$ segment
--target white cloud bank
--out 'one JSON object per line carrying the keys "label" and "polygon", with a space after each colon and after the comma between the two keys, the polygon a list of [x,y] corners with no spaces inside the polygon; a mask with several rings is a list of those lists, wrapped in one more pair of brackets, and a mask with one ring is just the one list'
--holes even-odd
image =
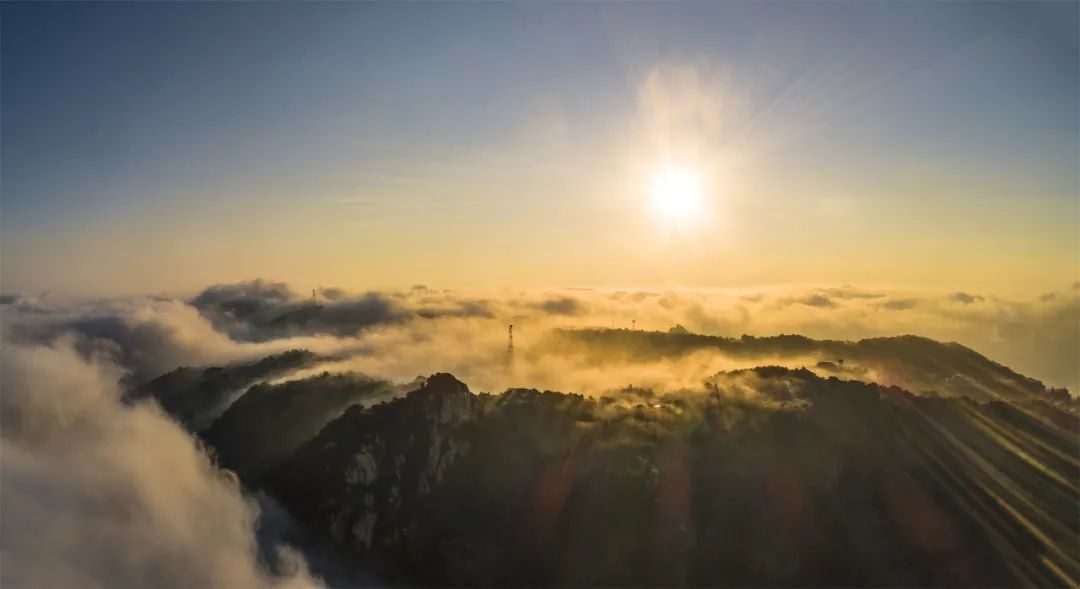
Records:
{"label": "white cloud bank", "polygon": [[258,562],[254,528],[258,512],[254,502],[242,495],[236,482],[217,469],[191,438],[152,404],[126,405],[120,402],[119,369],[99,356],[88,358],[76,350],[71,337],[63,337],[47,345],[23,345],[6,342],[0,354],[2,415],[0,521],[0,585],[9,587],[305,587],[315,585],[298,556],[283,547],[273,568],[290,572],[279,576]]}

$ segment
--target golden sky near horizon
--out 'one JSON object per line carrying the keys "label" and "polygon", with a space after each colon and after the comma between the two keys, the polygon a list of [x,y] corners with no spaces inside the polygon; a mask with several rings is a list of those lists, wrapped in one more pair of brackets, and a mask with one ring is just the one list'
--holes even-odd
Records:
{"label": "golden sky near horizon", "polygon": [[[1076,34],[1054,26],[1059,15],[1045,8],[920,6],[879,13],[852,6],[827,7],[860,27],[841,30],[800,9],[781,16],[727,4],[671,7],[585,6],[441,7],[449,20],[429,23],[411,46],[402,39],[357,40],[359,31],[410,16],[410,7],[383,7],[359,19],[354,6],[313,18],[319,27],[306,29],[287,8],[255,7],[242,40],[226,18],[202,31],[206,45],[192,45],[198,11],[167,25],[177,38],[142,55],[143,65],[128,72],[110,69],[139,45],[121,32],[66,31],[62,22],[38,23],[54,33],[75,35],[49,53],[31,52],[30,38],[12,37],[7,54],[13,75],[52,76],[58,93],[40,101],[6,86],[5,172],[2,285],[4,292],[58,291],[97,294],[196,290],[208,284],[263,277],[303,285],[362,289],[423,284],[446,288],[561,287],[711,288],[822,284],[880,285],[1032,296],[1066,287],[1080,278]],[[374,47],[410,54],[394,62],[359,59]],[[48,16],[28,10],[4,21],[32,24]],[[113,18],[138,24],[148,15],[117,8]],[[72,63],[80,50],[93,50],[97,61]],[[94,73],[115,73],[107,87],[92,83]],[[506,33],[477,28],[487,21],[507,24]],[[165,75],[180,66],[182,81]],[[275,33],[291,41],[277,49]]]}

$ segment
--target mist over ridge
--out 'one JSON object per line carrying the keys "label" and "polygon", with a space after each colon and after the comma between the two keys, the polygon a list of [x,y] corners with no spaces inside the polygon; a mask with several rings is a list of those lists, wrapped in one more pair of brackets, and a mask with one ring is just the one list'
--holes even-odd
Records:
{"label": "mist over ridge", "polygon": [[[815,578],[827,583],[1058,583],[1080,573],[1067,551],[1079,541],[1065,497],[1079,489],[1074,470],[1079,404],[1056,380],[1036,378],[962,343],[978,340],[984,350],[1021,337],[1029,349],[1011,346],[1016,357],[1064,375],[1072,364],[1060,355],[1040,359],[1039,352],[1076,344],[1064,323],[1079,307],[1076,287],[1024,303],[967,293],[915,294],[842,287],[750,292],[548,290],[540,292],[460,293],[417,286],[403,291],[354,293],[324,288],[307,295],[282,283],[259,280],[210,287],[193,296],[87,300],[12,295],[3,302],[5,509],[23,514],[3,521],[5,553],[20,563],[3,574],[17,584],[164,582],[259,585],[476,584],[625,584],[631,579],[600,563],[638,553],[630,570],[654,583],[772,583]],[[163,546],[174,542],[154,518],[191,509],[190,502],[218,501],[222,506],[198,534],[222,534],[223,545],[204,553],[192,546],[185,569],[156,567],[152,555],[129,550],[121,563],[73,546],[69,569],[44,570],[45,555],[13,549],[19,531],[54,524],[36,505],[38,493],[72,467],[47,447],[73,440],[97,457],[83,466],[117,478],[67,491],[74,506],[93,500],[119,510],[126,501],[111,488],[134,483],[146,497],[135,519],[107,511],[98,525],[116,526],[110,549],[122,551],[151,525]],[[743,522],[709,494],[745,503],[758,485],[779,485],[805,505],[772,505],[788,537],[750,536],[757,558],[784,559],[803,549],[814,556],[776,568],[748,557],[717,535],[716,520],[747,530],[767,524],[752,517]],[[955,502],[954,493],[978,493],[990,482],[1046,549],[1016,548],[1022,537],[996,523],[996,510]],[[192,464],[178,491],[158,491],[173,475],[111,450],[114,435],[133,435],[161,449],[165,462]],[[859,532],[829,496],[861,502],[857,517],[887,518]],[[809,474],[784,456],[789,444],[804,446],[823,471]],[[856,551],[870,569],[842,571],[838,551]],[[761,450],[788,471],[760,471],[753,456]],[[715,557],[745,562],[711,574],[701,563]],[[868,466],[874,452],[901,460],[886,471]],[[953,344],[915,335],[887,335],[923,331],[958,335]],[[927,538],[948,529],[958,543],[934,548]],[[616,512],[592,511],[597,491],[608,495]],[[884,544],[850,545],[861,534],[882,535]],[[927,455],[952,465],[952,484]],[[847,437],[856,435],[875,450],[856,451]],[[129,420],[142,434],[111,433]],[[971,463],[973,450],[991,455],[991,463]],[[909,441],[893,448],[885,437],[902,434]],[[571,543],[574,533],[594,539],[589,546]],[[513,324],[515,349],[509,353],[507,326]],[[917,498],[900,501],[893,484]],[[78,526],[63,533],[73,537],[90,532]],[[71,506],[74,522],[91,522]],[[817,533],[820,548],[802,548]],[[1036,496],[1036,512],[1020,498]],[[1003,565],[1010,549],[1019,565]],[[447,533],[460,544],[440,544]]]}
{"label": "mist over ridge", "polygon": [[[969,293],[871,290],[848,286],[777,290],[694,291],[609,291],[582,289],[461,293],[418,286],[406,290],[351,293],[335,288],[317,289],[314,297],[280,282],[256,281],[211,286],[191,298],[160,296],[80,301],[53,296],[11,296],[1,308],[9,335],[15,341],[46,341],[68,330],[80,335],[80,346],[103,347],[141,383],[181,365],[198,366],[237,360],[253,360],[290,349],[306,349],[337,361],[336,368],[350,368],[398,381],[416,377],[415,362],[420,356],[433,368],[479,379],[482,387],[496,389],[521,384],[506,380],[503,371],[489,371],[506,346],[506,325],[514,323],[519,345],[528,357],[543,362],[543,354],[530,356],[526,350],[544,340],[549,330],[611,328],[665,331],[678,324],[697,334],[738,338],[744,335],[762,337],[790,333],[823,340],[853,340],[910,334],[961,344],[1051,385],[1075,388],[1080,383],[1074,360],[1080,356],[1080,334],[1071,327],[1080,322],[1080,289],[1075,285],[1023,302]],[[529,378],[543,378],[545,370],[537,369]]]}

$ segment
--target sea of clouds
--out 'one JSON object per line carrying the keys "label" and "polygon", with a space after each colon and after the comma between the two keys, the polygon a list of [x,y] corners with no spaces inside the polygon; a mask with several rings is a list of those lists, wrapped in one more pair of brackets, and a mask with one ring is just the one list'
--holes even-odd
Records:
{"label": "sea of clouds", "polygon": [[[0,357],[2,520],[0,524],[0,585],[9,586],[310,586],[319,584],[296,551],[286,545],[262,546],[256,541],[260,508],[229,474],[219,470],[196,441],[151,402],[124,402],[125,390],[181,366],[207,366],[249,361],[299,347],[316,353],[323,360],[288,379],[324,371],[353,370],[399,382],[438,372],[451,372],[477,390],[497,392],[515,386],[593,393],[630,383],[672,389],[696,385],[717,372],[764,363],[801,363],[806,359],[730,358],[702,351],[667,360],[598,366],[575,354],[541,350],[552,328],[631,328],[665,331],[676,324],[701,334],[729,336],[795,333],[821,339],[853,339],[910,333],[963,344],[1051,386],[1078,386],[1080,284],[1030,300],[1016,301],[973,293],[854,288],[849,286],[723,290],[565,290],[470,293],[417,287],[401,291],[356,293],[320,288],[313,297],[281,283],[260,280],[213,286],[193,296],[149,296],[107,299],[80,299],[57,296],[8,296],[0,307],[3,342]],[[516,362],[506,363],[507,325],[514,324]]]}
{"label": "sea of clouds", "polygon": [[[697,333],[722,336],[800,334],[813,338],[846,340],[911,334],[962,344],[1048,385],[1075,387],[1080,383],[1076,358],[1080,356],[1080,290],[1077,285],[1030,300],[1010,300],[975,293],[856,288],[851,286],[714,290],[605,290],[581,289],[469,293],[417,287],[400,291],[352,293],[333,288],[319,289],[314,298],[281,283],[259,280],[212,286],[191,297],[155,296],[118,299],[80,300],[51,296],[13,298],[1,307],[6,343],[19,346],[44,344],[66,336],[85,357],[96,354],[114,361],[132,382],[143,382],[180,366],[207,366],[255,359],[297,347],[323,355],[339,369],[353,369],[397,381],[442,370],[472,378],[485,391],[514,385],[585,389],[587,365],[571,366],[578,377],[539,362],[555,360],[529,352],[551,328],[631,328],[664,331],[677,324]],[[498,361],[505,357],[508,324],[513,324],[519,357],[529,360],[508,373]],[[714,362],[718,369],[730,366],[730,359],[700,358],[688,364]]]}

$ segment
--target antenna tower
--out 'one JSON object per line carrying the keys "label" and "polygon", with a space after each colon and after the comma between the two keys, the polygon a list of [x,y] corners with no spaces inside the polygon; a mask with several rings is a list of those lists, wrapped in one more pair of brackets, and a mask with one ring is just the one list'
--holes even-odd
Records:
{"label": "antenna tower", "polygon": [[508,338],[507,353],[508,357],[512,357],[514,349],[513,340],[513,326],[511,323],[508,330]]}

